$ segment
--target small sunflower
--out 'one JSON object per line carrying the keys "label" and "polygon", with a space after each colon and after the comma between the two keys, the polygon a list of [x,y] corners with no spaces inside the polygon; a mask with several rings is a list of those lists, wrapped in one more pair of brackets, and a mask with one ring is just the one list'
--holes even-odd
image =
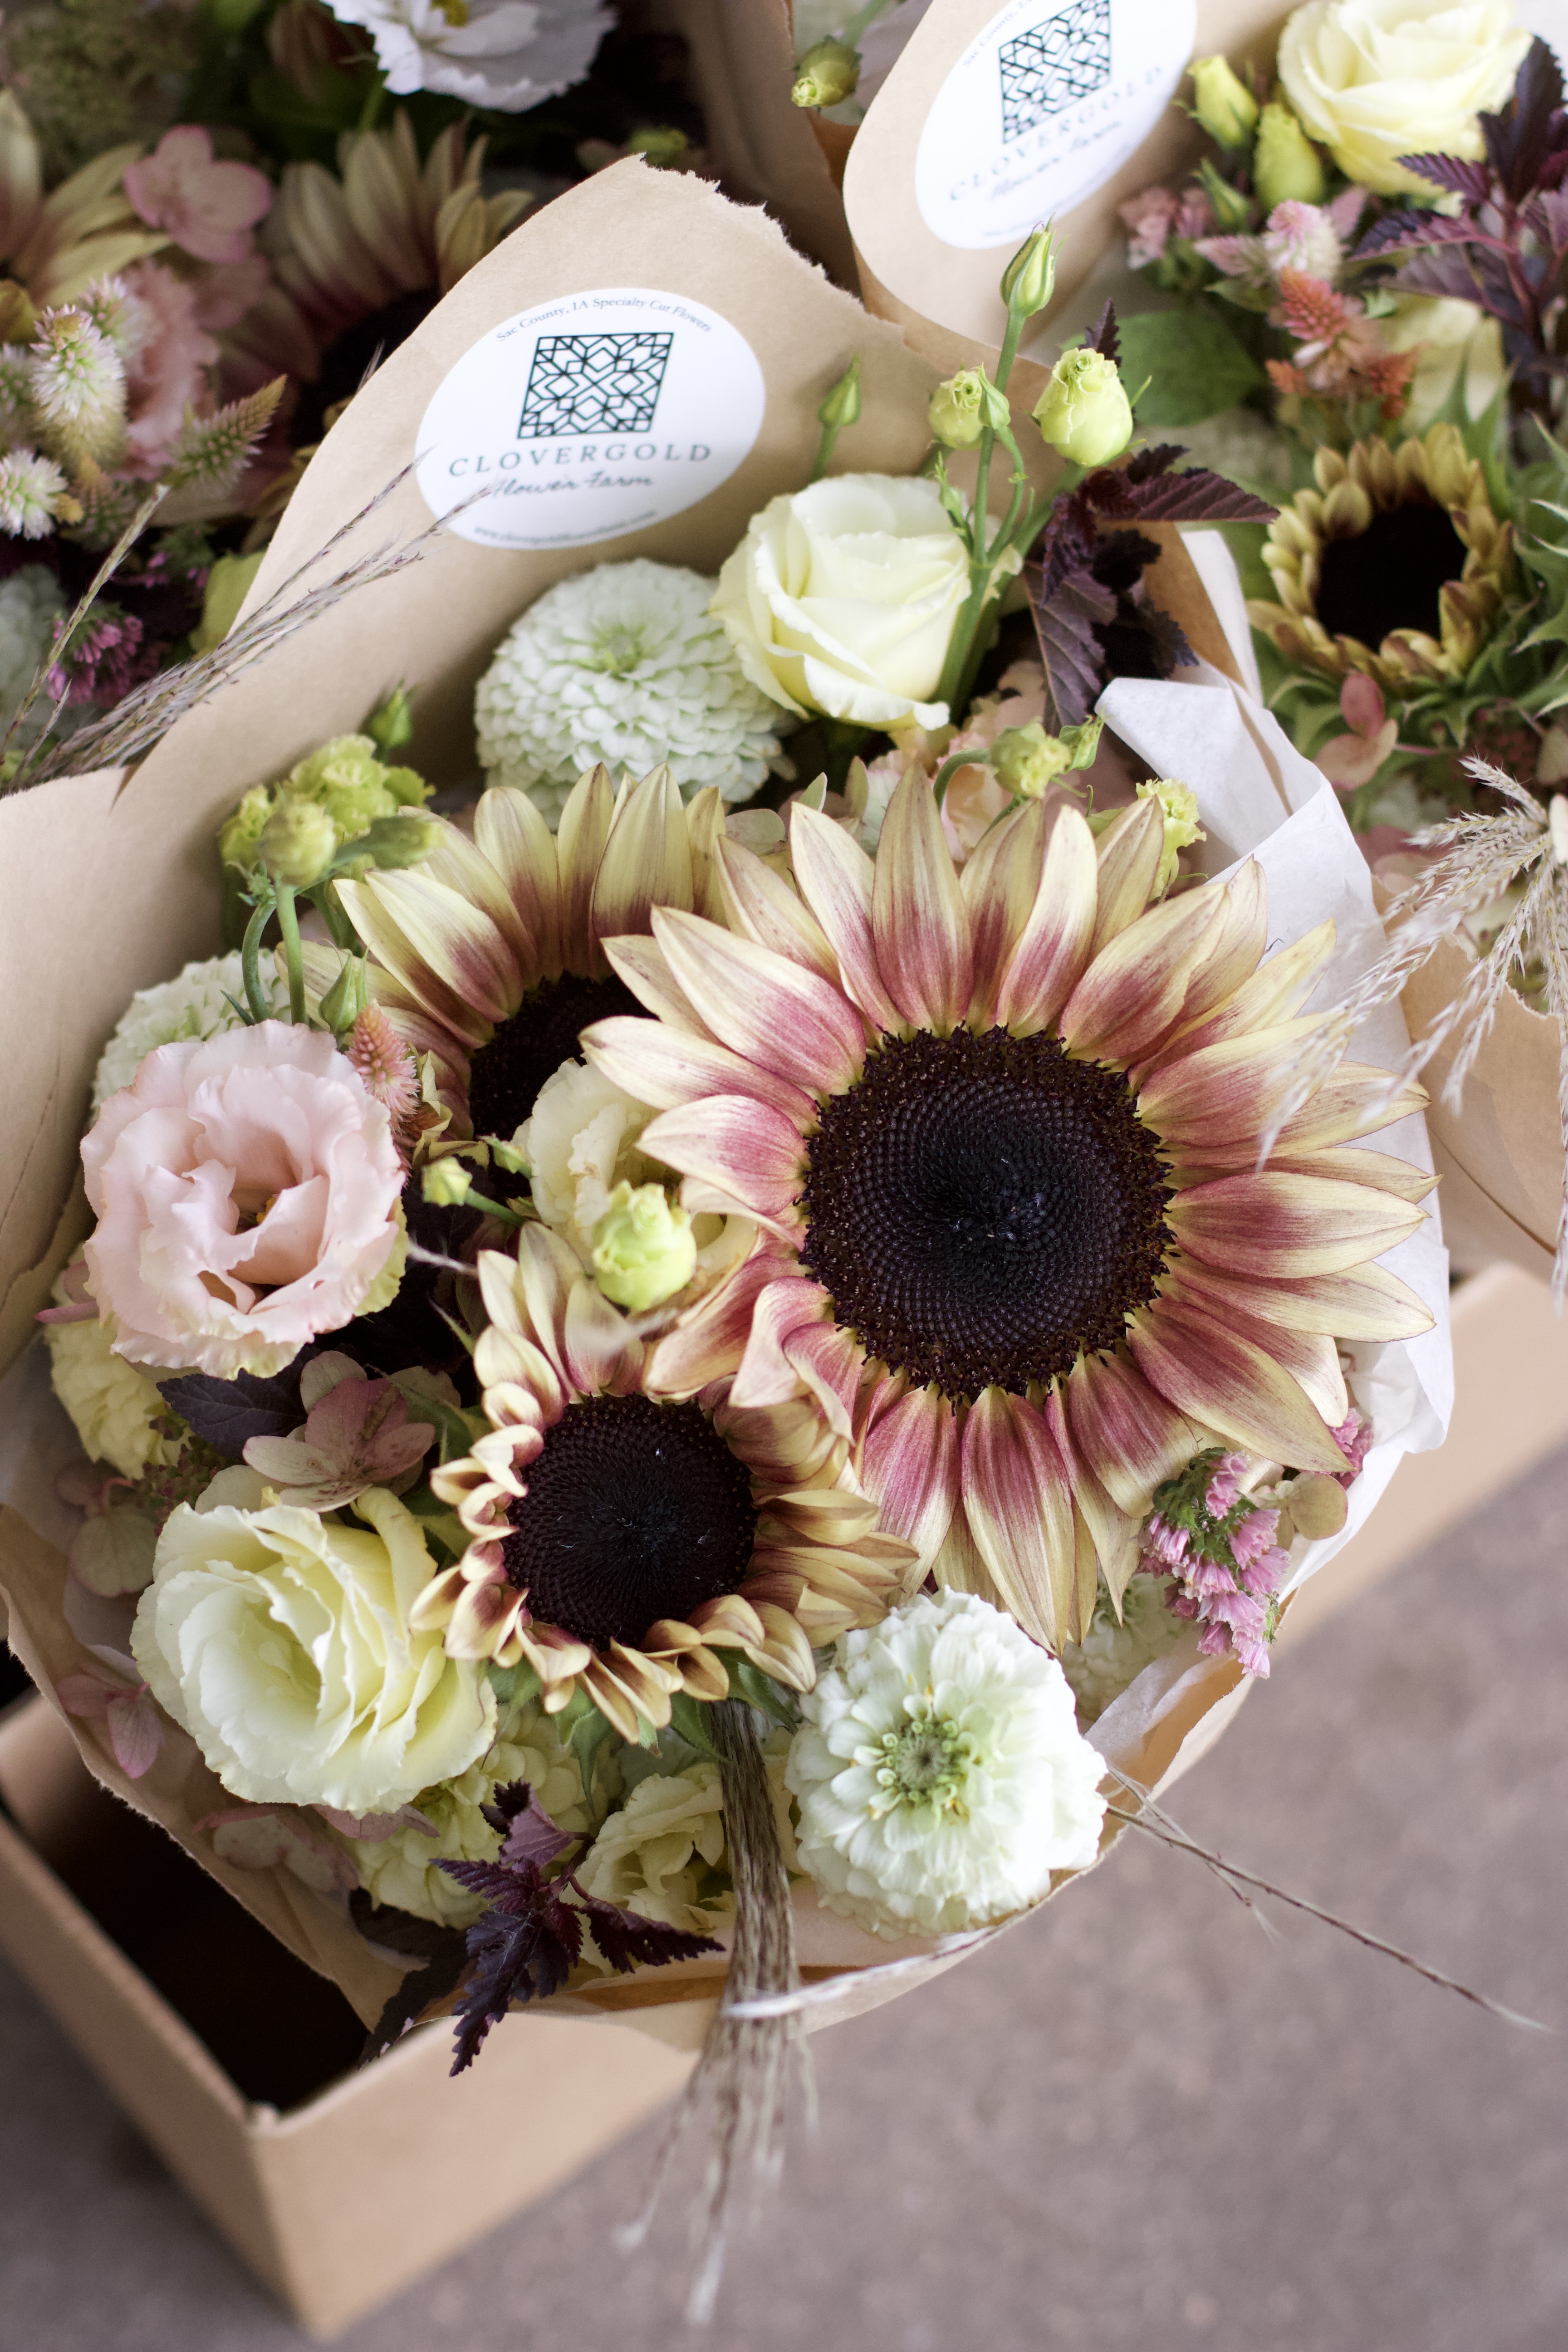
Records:
{"label": "small sunflower", "polygon": [[657,1358],[588,1279],[565,1243],[538,1224],[520,1233],[516,1256],[482,1252],[478,1269],[489,1321],[474,1356],[490,1429],[468,1455],[431,1474],[437,1494],[455,1507],[472,1541],[462,1559],[427,1587],[414,1613],[421,1630],[441,1628],[448,1654],[531,1664],[542,1679],[545,1711],[558,1712],[580,1687],[625,1738],[668,1724],[675,1694],[718,1701],[730,1692],[721,1651],[740,1651],[772,1677],[803,1692],[815,1683],[814,1646],[879,1620],[903,1590],[915,1556],[909,1546],[876,1531],[877,1506],[838,1484],[848,1450],[813,1401],[793,1398],[764,1408],[737,1408],[723,1380],[683,1397],[660,1384]]}
{"label": "small sunflower", "polygon": [[[1097,1559],[1120,1592],[1153,1489],[1215,1438],[1307,1471],[1343,1470],[1332,1432],[1349,1411],[1335,1340],[1406,1339],[1431,1324],[1417,1296],[1373,1260],[1418,1227],[1430,1177],[1393,1157],[1344,1148],[1425,1099],[1408,1087],[1391,1104],[1384,1071],[1342,1064],[1281,1129],[1269,1167],[1257,1173],[1260,1139],[1319,1023],[1295,1017],[1331,951],[1331,923],[1261,963],[1268,922],[1259,867],[1151,907],[1163,835],[1158,803],[1141,802],[1095,840],[1077,808],[1031,803],[994,826],[959,879],[930,783],[911,772],[892,798],[874,865],[841,828],[798,803],[793,808],[794,929],[779,917],[780,881],[731,841],[716,845],[735,928],[656,909],[662,993],[658,1028],[611,1018],[584,1037],[589,1059],[661,1108],[640,1146],[763,1226],[773,1240],[658,1349],[661,1377],[695,1385],[730,1343],[744,1349],[731,1402],[761,1407],[807,1391],[850,1444],[859,1483],[941,1579],[997,1600],[1052,1649],[1083,1635],[1094,1611]],[[610,958],[653,1006],[644,971],[612,941]]]}
{"label": "small sunflower", "polygon": [[1281,601],[1248,603],[1249,616],[1288,661],[1337,680],[1357,670],[1374,678],[1384,693],[1402,699],[1465,676],[1488,641],[1514,572],[1511,527],[1492,510],[1480,462],[1468,457],[1457,426],[1440,424],[1392,447],[1379,439],[1358,441],[1343,453],[1322,447],[1314,457],[1315,489],[1302,489],[1272,524],[1262,553]]}
{"label": "small sunflower", "polygon": [[454,1115],[453,1133],[510,1139],[531,1113],[540,1090],[563,1062],[579,1058],[578,1033],[595,1019],[643,1011],[603,951],[604,937],[645,930],[654,904],[686,908],[710,904],[709,845],[723,821],[719,792],[709,787],[686,807],[666,768],[617,794],[602,765],[579,779],[553,835],[530,797],[514,788],[494,787],[477,804],[473,840],[448,824],[421,869],[374,873],[337,886],[342,904],[375,961],[374,994],[415,1053],[433,1055],[437,1083]]}

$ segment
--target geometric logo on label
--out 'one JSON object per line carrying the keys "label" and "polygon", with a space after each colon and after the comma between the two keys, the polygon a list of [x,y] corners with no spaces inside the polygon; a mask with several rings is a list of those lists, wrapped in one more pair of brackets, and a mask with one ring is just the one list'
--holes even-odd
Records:
{"label": "geometric logo on label", "polygon": [[651,426],[673,339],[670,331],[563,334],[540,338],[534,350],[518,438],[642,433]]}
{"label": "geometric logo on label", "polygon": [[999,53],[1004,142],[1014,141],[1068,106],[1103,87],[1111,77],[1110,0],[1071,0],[1069,5],[1033,29],[1002,44]]}

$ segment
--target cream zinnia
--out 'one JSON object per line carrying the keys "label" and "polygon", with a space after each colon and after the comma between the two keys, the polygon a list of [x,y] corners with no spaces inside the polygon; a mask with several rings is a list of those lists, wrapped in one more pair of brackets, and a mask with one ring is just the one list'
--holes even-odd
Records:
{"label": "cream zinnia", "polygon": [[1396,1159],[1343,1148],[1424,1099],[1375,1069],[1342,1065],[1281,1130],[1269,1166],[1258,1172],[1260,1133],[1286,1095],[1310,1022],[1294,1018],[1331,949],[1330,924],[1265,961],[1265,890],[1258,866],[1150,908],[1164,831],[1157,801],[1130,809],[1095,842],[1076,807],[1031,803],[994,827],[959,880],[929,782],[911,773],[894,794],[874,865],[840,827],[796,803],[790,839],[799,898],[733,843],[717,845],[733,932],[675,909],[654,913],[657,965],[641,941],[608,953],[661,1025],[605,1021],[584,1040],[591,1060],[662,1109],[640,1140],[717,1205],[741,1206],[773,1240],[658,1351],[660,1376],[689,1391],[744,1348],[731,1401],[755,1409],[807,1391],[832,1418],[883,1518],[946,1581],[994,1596],[1049,1647],[1080,1637],[1094,1611],[1097,1560],[1120,1593],[1153,1490],[1213,1437],[1307,1470],[1343,1469],[1332,1432],[1348,1409],[1334,1339],[1409,1338],[1432,1321],[1414,1292],[1373,1260],[1416,1229],[1431,1177]]}

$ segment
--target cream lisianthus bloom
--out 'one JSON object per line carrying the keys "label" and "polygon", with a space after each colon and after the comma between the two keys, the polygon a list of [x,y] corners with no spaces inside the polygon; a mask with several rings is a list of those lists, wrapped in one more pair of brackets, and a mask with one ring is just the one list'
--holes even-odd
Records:
{"label": "cream lisianthus bloom", "polygon": [[[707,1934],[735,1912],[717,1766],[701,1759],[674,1772],[655,1768],[630,1789],[621,1808],[608,1817],[574,1874],[587,1895],[689,1933]],[[799,1867],[784,1777],[791,1739],[777,1730],[764,1741],[763,1752],[785,1868],[793,1873]],[[643,1759],[628,1755],[624,1769]]]}
{"label": "cream lisianthus bloom", "polygon": [[1476,116],[1505,102],[1531,37],[1516,22],[1510,0],[1310,0],[1291,15],[1279,41],[1279,71],[1287,97],[1309,136],[1327,147],[1347,177],[1382,194],[1410,190],[1430,195],[1430,185],[1400,167],[1400,156],[1436,152],[1475,160],[1484,152]]}
{"label": "cream lisianthus bloom", "polygon": [[227,1790],[248,1802],[321,1804],[358,1816],[393,1811],[476,1762],[495,1739],[496,1697],[479,1667],[446,1655],[438,1634],[412,1629],[413,1604],[436,1570],[416,1517],[389,1492],[369,1489],[354,1504],[362,1528],[293,1507],[176,1509],[159,1539],[153,1578],[140,1603],[131,1646],[156,1701],[190,1734]]}
{"label": "cream lisianthus bloom", "polygon": [[1054,1871],[1081,1869],[1096,1859],[1105,1804],[1098,1790],[1105,1765],[1078,1729],[1072,1692],[1058,1663],[1027,1637],[1011,1617],[974,1594],[919,1595],[873,1629],[840,1636],[833,1662],[801,1702],[803,1726],[791,1748],[785,1780],[799,1801],[799,1858],[825,1906],[884,1936],[962,1931],[1004,1917],[1045,1895]]}
{"label": "cream lisianthus bloom", "polygon": [[724,563],[711,609],[723,624],[745,675],[775,702],[798,714],[812,712],[885,729],[911,720],[929,729],[946,723],[947,706],[933,701],[957,616],[970,588],[967,551],[942,505],[936,484],[925,478],[850,475],[823,479],[796,493],[779,495],[752,520],[745,539]]}
{"label": "cream lisianthus bloom", "polygon": [[[179,1456],[184,1438],[165,1433],[168,1410],[152,1377],[114,1351],[117,1325],[108,1316],[45,1325],[52,1385],[90,1460],[109,1463],[122,1478],[138,1481],[148,1468],[172,1465]],[[55,1285],[55,1300],[66,1301],[64,1282]]]}

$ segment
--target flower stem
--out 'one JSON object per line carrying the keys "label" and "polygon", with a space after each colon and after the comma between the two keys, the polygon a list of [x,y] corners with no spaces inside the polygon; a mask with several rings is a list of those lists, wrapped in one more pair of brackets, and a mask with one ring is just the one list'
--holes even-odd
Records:
{"label": "flower stem", "polygon": [[253,1022],[259,1023],[269,1017],[269,1005],[262,988],[259,966],[260,948],[265,929],[272,910],[271,898],[264,892],[260,897],[247,926],[242,947],[242,974],[247,1000]]}
{"label": "flower stem", "polygon": [[361,133],[375,129],[384,110],[386,94],[385,83],[379,70],[373,69],[373,79],[361,111],[357,128]]}
{"label": "flower stem", "polygon": [[295,1024],[303,1025],[306,1020],[305,996],[302,955],[293,886],[278,881],[275,885],[277,909],[285,952],[289,991],[289,1018]]}

